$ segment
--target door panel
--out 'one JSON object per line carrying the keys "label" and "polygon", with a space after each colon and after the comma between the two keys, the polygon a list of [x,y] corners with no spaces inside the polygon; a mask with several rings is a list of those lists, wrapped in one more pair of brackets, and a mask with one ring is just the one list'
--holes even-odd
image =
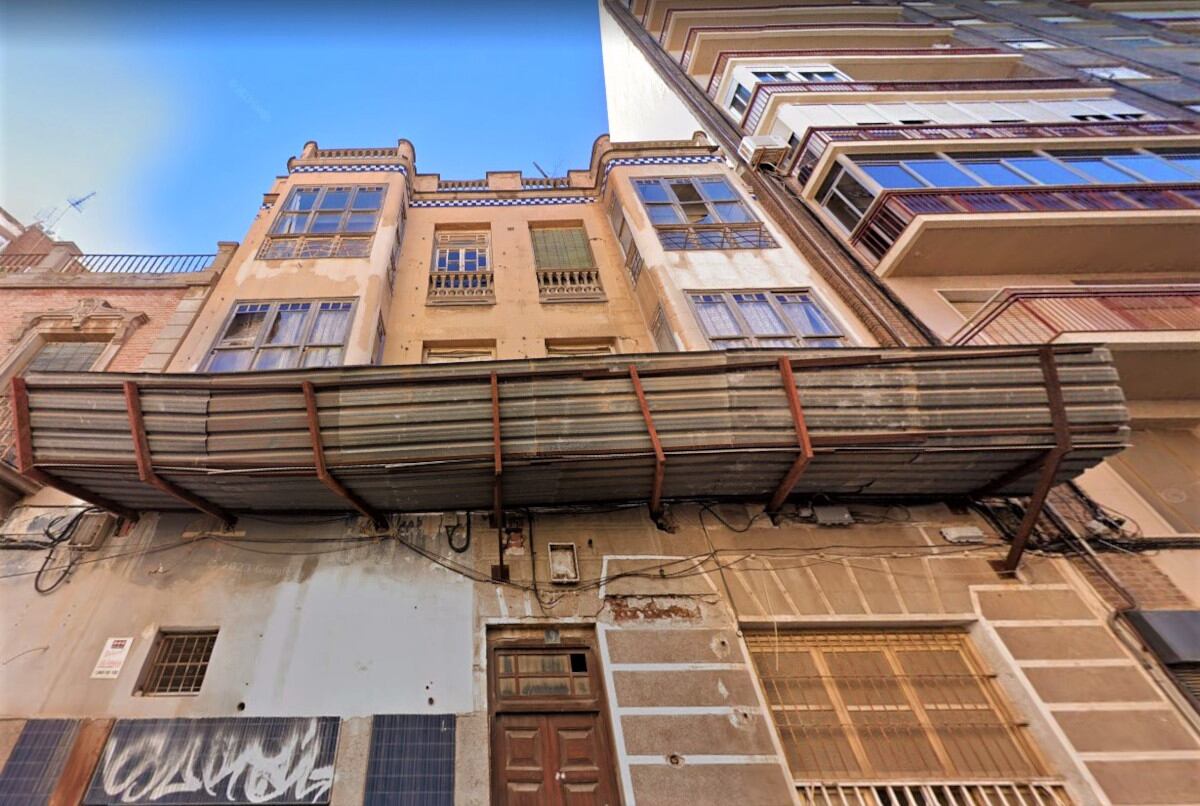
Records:
{"label": "door panel", "polygon": [[613,774],[602,739],[599,715],[594,713],[573,714],[519,715],[498,714],[496,729],[498,743],[496,756],[505,806],[617,806]]}

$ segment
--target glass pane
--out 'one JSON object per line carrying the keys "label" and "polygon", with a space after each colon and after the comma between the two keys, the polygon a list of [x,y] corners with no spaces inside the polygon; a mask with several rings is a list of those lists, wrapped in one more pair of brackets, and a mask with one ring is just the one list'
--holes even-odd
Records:
{"label": "glass pane", "polygon": [[274,227],[273,234],[279,235],[298,234],[305,232],[306,224],[309,218],[308,214],[285,214],[280,215]]}
{"label": "glass pane", "polygon": [[353,232],[367,232],[374,231],[376,224],[376,213],[353,213],[349,215],[344,231]]}
{"label": "glass pane", "polygon": [[302,363],[304,367],[334,367],[341,365],[342,347],[318,347],[305,350]]}
{"label": "glass pane", "polygon": [[322,258],[332,256],[335,242],[333,238],[324,237],[322,238],[306,238],[299,246],[296,256],[299,258]]}
{"label": "glass pane", "polygon": [[[1179,168],[1189,171],[1196,176],[1200,176],[1200,154],[1174,154],[1165,156],[1169,161]],[[1188,181],[1193,181],[1190,177]]]}
{"label": "glass pane", "polygon": [[310,227],[310,232],[317,233],[330,233],[339,231],[341,218],[341,214],[335,213],[319,213],[314,216],[313,221]]}
{"label": "glass pane", "polygon": [[743,339],[716,339],[712,340],[713,349],[722,350],[743,348],[748,346],[747,340]]}
{"label": "glass pane", "polygon": [[292,192],[284,208],[286,212],[295,212],[311,210],[319,194],[319,190],[315,188],[309,189],[297,189]]}
{"label": "glass pane", "polygon": [[650,180],[648,181],[635,181],[634,186],[639,196],[643,201],[650,202],[660,202],[671,201],[664,186],[657,181]]}
{"label": "glass pane", "polygon": [[254,305],[236,313],[228,326],[220,344],[225,345],[252,345],[261,330],[266,318],[268,306],[264,305]]}
{"label": "glass pane", "polygon": [[520,678],[518,693],[522,696],[543,696],[570,695],[570,677],[550,677],[544,678],[534,677],[532,678]]}
{"label": "glass pane", "polygon": [[853,230],[861,219],[864,211],[856,209],[846,202],[841,195],[834,193],[829,196],[824,205],[847,230]]}
{"label": "glass pane", "polygon": [[1028,157],[1013,157],[1006,160],[1009,164],[1032,177],[1042,184],[1053,185],[1074,185],[1087,184],[1089,180],[1074,174],[1058,163],[1045,157],[1035,156]]}
{"label": "glass pane", "polygon": [[[1195,177],[1185,172],[1181,167],[1186,168],[1189,157],[1184,156],[1180,157],[1179,167],[1158,157],[1146,155],[1119,155],[1110,158],[1111,161],[1132,170],[1141,176],[1152,182],[1188,182],[1195,181]],[[1191,157],[1192,167],[1196,173],[1200,175],[1200,157]],[[1174,156],[1166,159],[1174,161]]]}
{"label": "glass pane", "polygon": [[709,337],[740,334],[741,330],[728,305],[723,298],[717,295],[694,295],[693,298],[702,326]]}
{"label": "glass pane", "polygon": [[514,673],[515,669],[514,657],[512,655],[504,654],[498,655],[499,669],[502,674],[510,674]]}
{"label": "glass pane", "polygon": [[512,678],[502,678],[497,681],[497,688],[499,696],[515,696],[517,692],[516,687],[516,680]]}
{"label": "glass pane", "polygon": [[860,168],[884,188],[917,188],[926,186],[920,180],[912,175],[897,164],[861,164]]}
{"label": "glass pane", "polygon": [[587,676],[574,678],[574,687],[576,695],[587,695],[591,694],[590,684],[590,680]]}
{"label": "glass pane", "polygon": [[568,656],[564,654],[541,655],[537,654],[518,655],[518,670],[521,674],[552,673],[565,673],[569,671]]}
{"label": "glass pane", "polygon": [[1084,173],[1102,183],[1131,183],[1137,181],[1134,177],[1106,163],[1101,158],[1072,158],[1065,161],[1075,169]]}
{"label": "glass pane", "polygon": [[262,259],[284,259],[293,257],[299,244],[299,239],[287,238],[289,239],[273,239],[269,240],[267,246],[262,255]]}
{"label": "glass pane", "polygon": [[978,186],[979,182],[967,175],[953,164],[941,159],[922,159],[920,160],[905,160],[905,165],[927,180],[935,187],[961,187]]}
{"label": "glass pane", "polygon": [[331,189],[326,191],[319,206],[320,210],[343,210],[347,207],[350,197],[350,189]]}
{"label": "glass pane", "polygon": [[271,348],[260,351],[254,363],[254,370],[264,370],[286,368],[290,368],[294,366],[299,352],[299,348]]}
{"label": "glass pane", "polygon": [[787,326],[779,316],[771,307],[765,294],[734,294],[733,297],[739,309],[750,328],[751,333],[759,336],[785,334],[789,332]]}
{"label": "glass pane", "polygon": [[90,370],[96,361],[107,346],[108,342],[92,341],[72,341],[70,342],[51,342],[44,345],[24,370],[28,372],[78,372]]}
{"label": "glass pane", "polygon": [[707,204],[703,202],[692,202],[681,205],[686,222],[690,224],[700,224],[717,223],[714,218]]}
{"label": "glass pane", "polygon": [[208,368],[209,372],[219,372],[242,371],[248,369],[252,350],[221,350],[214,353]]}
{"label": "glass pane", "polygon": [[722,178],[710,178],[696,180],[705,197],[711,200],[718,201],[738,201],[739,199],[736,193],[726,180]]}
{"label": "glass pane", "polygon": [[350,303],[323,303],[317,315],[309,341],[310,344],[342,344],[350,319]]}
{"label": "glass pane", "polygon": [[805,295],[781,295],[777,297],[785,314],[796,330],[805,336],[822,335],[838,335],[838,331],[815,302]]}
{"label": "glass pane", "polygon": [[353,209],[358,210],[378,210],[381,206],[384,191],[380,188],[361,188],[356,191],[353,205]]}
{"label": "glass pane", "polygon": [[671,181],[671,190],[678,201],[682,203],[701,202],[703,199],[698,189],[693,185],[691,181]]}
{"label": "glass pane", "polygon": [[277,345],[299,344],[301,327],[310,307],[309,303],[289,303],[281,306],[268,331],[264,344]]}
{"label": "glass pane", "polygon": [[655,224],[677,224],[682,222],[678,213],[674,206],[669,204],[647,204],[646,207],[651,222]]}
{"label": "glass pane", "polygon": [[730,223],[739,223],[750,222],[755,220],[744,206],[739,202],[721,202],[713,205],[718,215],[723,222]]}
{"label": "glass pane", "polygon": [[874,200],[874,195],[853,176],[846,171],[837,181],[835,188],[838,194],[842,196],[846,202],[858,210],[860,214],[866,211]]}
{"label": "glass pane", "polygon": [[1015,186],[1031,184],[1029,180],[1021,176],[998,161],[971,161],[965,163],[968,168],[991,186]]}
{"label": "glass pane", "polygon": [[336,253],[338,257],[368,257],[370,252],[371,239],[362,237],[348,238],[340,239]]}

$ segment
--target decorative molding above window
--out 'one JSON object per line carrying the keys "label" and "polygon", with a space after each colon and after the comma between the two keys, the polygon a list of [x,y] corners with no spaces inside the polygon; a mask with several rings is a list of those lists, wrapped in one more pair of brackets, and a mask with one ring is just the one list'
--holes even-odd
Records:
{"label": "decorative molding above window", "polygon": [[17,344],[29,336],[32,330],[44,334],[69,332],[73,334],[107,334],[110,344],[122,345],[136,329],[148,321],[148,317],[145,313],[114,307],[105,300],[96,298],[82,298],[72,307],[67,309],[27,314],[23,320],[19,335],[12,341]]}

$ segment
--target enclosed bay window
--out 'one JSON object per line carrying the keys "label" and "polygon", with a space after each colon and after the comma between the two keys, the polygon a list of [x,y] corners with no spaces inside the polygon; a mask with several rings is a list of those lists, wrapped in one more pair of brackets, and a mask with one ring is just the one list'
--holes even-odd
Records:
{"label": "enclosed bay window", "polygon": [[310,186],[292,188],[259,254],[260,259],[350,257],[367,257],[382,207],[385,191],[382,186]]}
{"label": "enclosed bay window", "polygon": [[761,347],[840,347],[845,345],[846,339],[809,291],[733,291],[729,292],[692,292],[689,296],[702,328],[713,349]]}
{"label": "enclosed bay window", "polygon": [[353,314],[352,301],[331,300],[327,301],[288,301],[241,303],[236,305],[222,335],[213,346],[206,367],[208,372],[219,372],[337,366],[342,363],[344,346]]}
{"label": "enclosed bay window", "polygon": [[848,230],[853,230],[880,191],[891,190],[942,188],[1055,186],[1122,185],[1169,183],[1200,183],[1200,151],[1182,149],[1155,151],[1141,149],[1109,150],[1082,150],[928,153],[842,158],[817,190],[817,199],[827,212]]}
{"label": "enclosed bay window", "polygon": [[772,248],[778,246],[725,178],[716,176],[634,179],[634,187],[656,229],[663,248],[669,250],[718,250]]}
{"label": "enclosed bay window", "polygon": [[[853,79],[830,65],[809,65],[800,67],[775,67],[750,71],[755,83],[812,83],[849,82]],[[753,88],[739,82],[735,87],[729,101],[729,108],[739,115],[744,115],[753,94]]]}

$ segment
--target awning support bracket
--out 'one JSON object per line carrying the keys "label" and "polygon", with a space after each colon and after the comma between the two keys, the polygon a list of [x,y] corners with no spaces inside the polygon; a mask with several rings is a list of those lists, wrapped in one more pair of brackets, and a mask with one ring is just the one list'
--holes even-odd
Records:
{"label": "awning support bracket", "polygon": [[799,451],[791,467],[783,478],[766,507],[766,512],[776,523],[779,511],[813,458],[813,450],[790,359],[782,356],[778,362],[796,434]]}
{"label": "awning support bracket", "polygon": [[302,389],[305,401],[308,428],[310,435],[317,478],[336,495],[348,502],[352,508],[371,520],[376,529],[384,530],[388,528],[387,518],[358,495],[348,488],[329,472],[325,458],[315,388],[310,381],[302,381]]}
{"label": "awning support bracket", "polygon": [[666,456],[659,437],[637,367],[631,363],[628,368],[630,377],[647,430],[655,456],[655,468],[649,502],[650,513],[655,522],[661,524],[663,517],[662,495],[665,472]]}
{"label": "awning support bracket", "polygon": [[226,528],[231,528],[236,522],[236,517],[220,506],[184,489],[178,485],[158,475],[154,468],[145,426],[138,385],[133,381],[126,381],[122,384],[139,477],[141,481],[187,504],[191,507],[220,520]]}
{"label": "awning support bracket", "polygon": [[1060,465],[1073,446],[1070,428],[1053,346],[1045,345],[1039,348],[1039,360],[1042,369],[1055,438],[1055,445],[1043,455],[1041,462],[1041,475],[1027,505],[1024,516],[1003,563],[1003,570],[1015,573],[1032,532],[1042,513],[1046,499],[1053,486]]}
{"label": "awning support bracket", "polygon": [[17,376],[11,381],[11,403],[15,441],[17,468],[20,473],[37,484],[56,488],[72,496],[131,521],[138,521],[140,513],[95,493],[34,466],[32,434],[27,387],[24,378]]}
{"label": "awning support bracket", "polygon": [[493,440],[493,516],[497,530],[498,552],[498,564],[491,567],[492,579],[498,581],[509,581],[510,573],[505,561],[506,536],[502,489],[502,478],[503,468],[498,376],[493,370],[490,375],[491,408]]}

